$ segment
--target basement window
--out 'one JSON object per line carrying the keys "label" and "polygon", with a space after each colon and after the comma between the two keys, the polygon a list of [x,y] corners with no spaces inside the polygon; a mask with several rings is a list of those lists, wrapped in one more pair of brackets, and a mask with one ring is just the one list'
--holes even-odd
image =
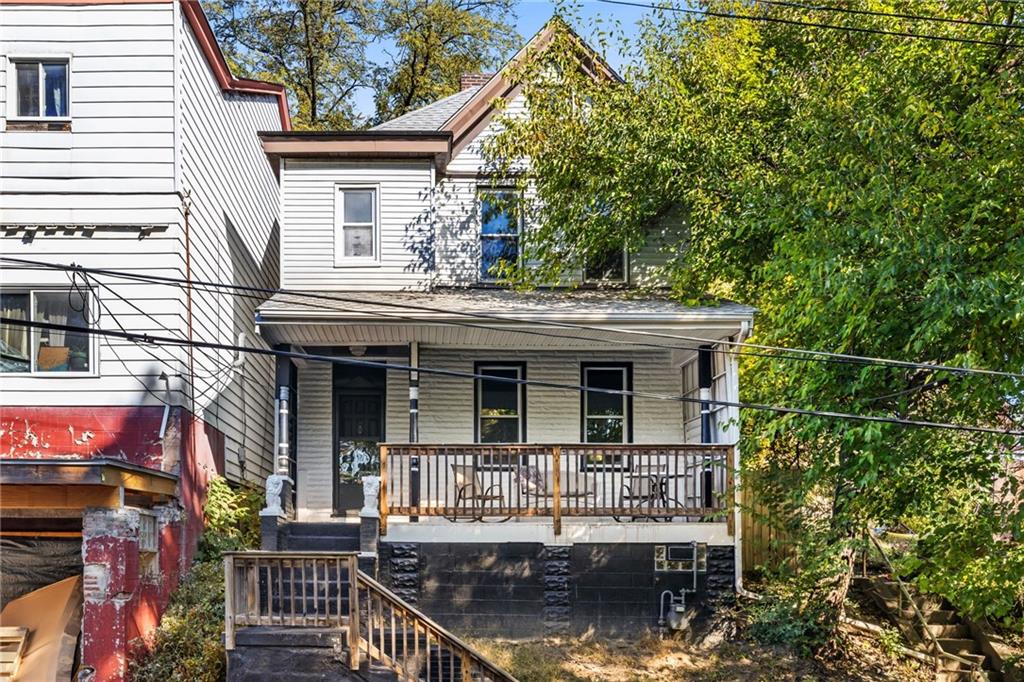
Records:
{"label": "basement window", "polygon": [[[0,325],[0,374],[90,375],[95,373],[96,366],[94,342],[87,333],[63,330],[33,328],[13,325]],[[88,328],[92,317],[93,294],[88,291],[54,290],[0,291],[0,316],[12,319]]]}

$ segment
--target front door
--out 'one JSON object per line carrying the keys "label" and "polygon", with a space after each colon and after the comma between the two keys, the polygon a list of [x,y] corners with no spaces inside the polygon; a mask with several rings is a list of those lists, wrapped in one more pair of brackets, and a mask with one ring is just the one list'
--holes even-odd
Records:
{"label": "front door", "polygon": [[334,512],[338,515],[345,515],[362,507],[362,476],[379,474],[379,453],[377,444],[384,440],[385,390],[386,377],[383,369],[346,366],[335,367],[334,378]]}

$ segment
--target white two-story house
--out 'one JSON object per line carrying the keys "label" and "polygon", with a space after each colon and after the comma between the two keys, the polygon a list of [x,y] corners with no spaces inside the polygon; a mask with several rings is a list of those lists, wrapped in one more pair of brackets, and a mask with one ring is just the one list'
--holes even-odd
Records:
{"label": "white two-story house", "polygon": [[[219,289],[185,286],[182,279],[275,288],[278,275],[278,183],[256,133],[290,128],[284,88],[232,76],[197,1],[5,0],[0,3],[0,317],[11,321],[0,328],[0,620],[7,625],[67,633],[63,640],[31,637],[21,679],[52,679],[45,671],[73,664],[75,633],[81,632],[80,664],[95,669],[95,680],[122,680],[133,640],[153,629],[195,550],[208,478],[217,473],[235,481],[262,482],[272,468],[274,359],[106,336],[99,332],[129,332],[224,344],[261,345],[251,322],[259,297],[241,298]],[[65,579],[73,581],[55,589],[69,610],[16,605],[15,599]]]}
{"label": "white two-story house", "polygon": [[[657,292],[657,268],[680,225],[658,225],[669,236],[633,253],[621,253],[578,274],[578,287],[523,292],[506,289],[494,276],[497,261],[519,258],[519,238],[532,227],[522,220],[513,186],[490,174],[481,147],[504,115],[528,115],[522,93],[506,68],[493,75],[465,77],[462,91],[367,131],[307,134],[276,132],[262,135],[264,151],[278,170],[281,187],[280,292],[257,309],[259,334],[278,347],[324,358],[298,360],[278,374],[295,422],[286,450],[295,460],[296,528],[289,548],[331,549],[332,522],[337,534],[362,505],[359,478],[380,471],[380,570],[384,580],[443,624],[469,631],[509,635],[592,628],[620,631],[657,622],[667,608],[664,594],[693,602],[730,592],[738,578],[738,514],[732,502],[739,429],[738,401],[737,357],[721,342],[742,340],[750,331],[754,310],[734,302],[688,308]],[[524,49],[542,50],[561,23],[553,20]],[[616,77],[596,53],[581,44],[590,70]]]}

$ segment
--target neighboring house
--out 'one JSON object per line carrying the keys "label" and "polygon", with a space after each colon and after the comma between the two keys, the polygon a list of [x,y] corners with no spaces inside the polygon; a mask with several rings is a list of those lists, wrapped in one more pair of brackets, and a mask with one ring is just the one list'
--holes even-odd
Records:
{"label": "neighboring house", "polygon": [[[691,308],[635,286],[640,278],[652,285],[661,254],[654,244],[635,254],[620,253],[582,274],[577,288],[509,291],[492,279],[494,262],[519,257],[518,237],[529,228],[515,212],[516,190],[488,173],[480,145],[498,124],[495,100],[504,99],[510,115],[527,115],[520,87],[506,80],[507,68],[494,75],[468,77],[461,92],[367,131],[311,134],[270,132],[262,136],[265,151],[279,171],[281,187],[281,292],[257,308],[259,334],[277,347],[340,358],[338,363],[278,360],[279,397],[287,399],[292,426],[284,454],[294,454],[295,516],[287,526],[266,536],[266,545],[294,549],[338,549],[360,507],[358,474],[372,471],[377,450],[382,461],[380,573],[384,582],[446,626],[495,635],[533,635],[554,629],[628,631],[658,623],[666,590],[693,603],[731,592],[740,578],[738,512],[732,504],[732,473],[738,463],[738,409],[709,401],[738,401],[737,358],[722,341],[741,340],[750,332],[754,310],[732,302]],[[592,50],[580,44],[591,72],[615,75]],[[543,49],[558,24],[550,23],[524,49]],[[345,360],[386,362],[394,368],[345,364]]]}
{"label": "neighboring house", "polygon": [[[289,129],[285,92],[281,86],[233,78],[197,1],[2,0],[0,8],[0,250],[5,257],[276,288],[278,184],[256,132]],[[85,575],[80,663],[97,669],[96,680],[122,680],[131,640],[152,630],[194,551],[209,477],[221,473],[233,481],[262,482],[272,468],[274,363],[266,358],[136,343],[99,336],[10,326],[0,328],[0,561],[3,602],[70,575]],[[0,261],[0,305],[3,317],[226,343],[262,344],[251,326],[256,301],[212,291],[101,276],[86,278],[51,269],[30,269]]]}

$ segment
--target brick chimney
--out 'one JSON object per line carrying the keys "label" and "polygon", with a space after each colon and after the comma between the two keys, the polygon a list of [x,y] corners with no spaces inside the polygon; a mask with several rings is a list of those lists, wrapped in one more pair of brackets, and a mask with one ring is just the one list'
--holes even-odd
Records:
{"label": "brick chimney", "polygon": [[493,75],[493,73],[463,73],[460,77],[460,90],[464,90],[475,87],[481,86],[487,82]]}

